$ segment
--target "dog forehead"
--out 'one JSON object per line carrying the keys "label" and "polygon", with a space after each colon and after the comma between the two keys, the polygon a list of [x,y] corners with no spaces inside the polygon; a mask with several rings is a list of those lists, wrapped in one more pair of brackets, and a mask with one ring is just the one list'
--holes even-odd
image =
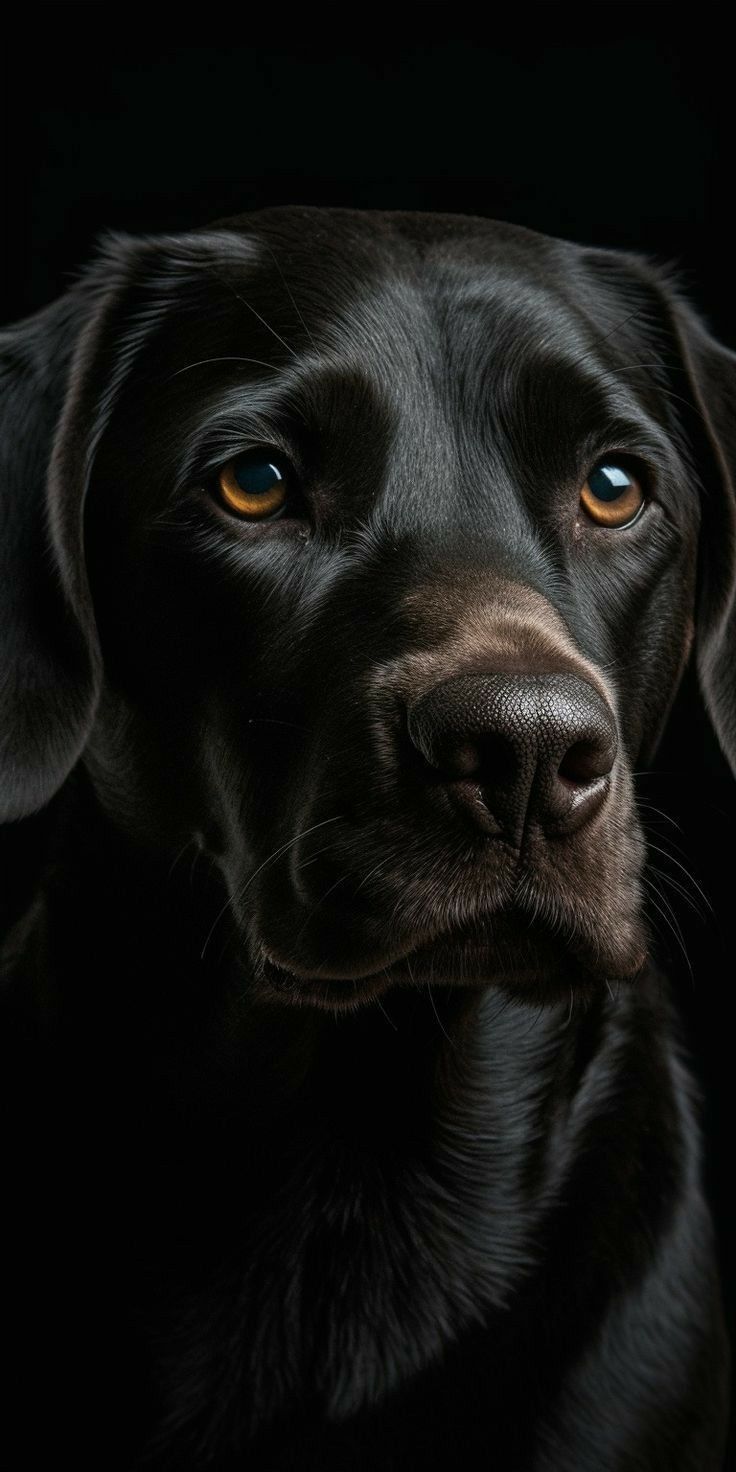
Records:
{"label": "dog forehead", "polygon": [[200,233],[229,232],[251,241],[260,241],[267,250],[287,252],[292,263],[304,258],[309,263],[347,264],[353,270],[382,261],[386,264],[452,261],[481,265],[490,261],[516,265],[520,271],[547,268],[553,262],[563,262],[580,253],[580,246],[507,222],[457,214],[278,206],[217,221]]}
{"label": "dog forehead", "polygon": [[191,479],[207,445],[208,463],[246,442],[282,443],[282,435],[303,440],[326,485],[350,486],[349,513],[356,513],[363,491],[371,503],[383,485],[397,515],[426,515],[428,487],[439,487],[434,512],[446,521],[496,467],[504,472],[493,493],[515,523],[523,512],[514,487],[520,475],[535,486],[570,473],[567,450],[616,418],[637,413],[645,400],[633,391],[630,377],[600,372],[598,341],[611,353],[609,327],[621,318],[621,304],[589,277],[582,248],[497,222],[459,216],[280,208],[216,223],[187,237],[153,242],[128,328],[147,343],[132,374],[126,349],[126,384],[116,403],[111,429],[114,453],[127,467],[126,483],[147,499],[150,485],[182,484]]}
{"label": "dog forehead", "polygon": [[470,217],[312,209],[277,208],[218,223],[201,232],[183,298],[170,297],[163,376],[187,371],[179,386],[202,405],[208,388],[229,377],[236,393],[247,384],[250,397],[273,401],[284,391],[308,418],[342,418],[370,395],[415,430],[440,418],[451,422],[484,420],[495,400],[513,395],[511,419],[518,417],[520,392],[536,411],[550,399],[553,422],[580,398],[559,375],[580,362],[592,367],[592,344],[622,316],[622,305],[588,278],[580,248],[520,228]]}
{"label": "dog forehead", "polygon": [[574,286],[581,255],[579,247],[505,223],[460,216],[420,213],[278,208],[217,223],[213,244],[236,236],[242,249],[225,250],[226,262],[242,285],[263,294],[274,307],[290,306],[296,335],[325,332],[335,347],[343,334],[346,347],[355,345],[357,332],[365,359],[379,346],[382,354],[413,346],[418,332],[426,338],[431,325],[440,325],[446,343],[455,334],[461,347],[475,317],[482,329],[510,327],[518,344],[528,324],[528,342],[538,342],[541,329],[555,319],[558,327],[581,314]]}
{"label": "dog forehead", "polygon": [[[493,455],[498,426],[515,454],[522,436],[528,454],[531,436],[544,459],[556,440],[572,443],[601,421],[646,407],[658,414],[652,374],[642,397],[629,377],[600,373],[617,363],[617,324],[631,315],[617,290],[587,269],[584,248],[503,223],[463,216],[278,208],[220,223],[216,239],[242,242],[243,258],[238,265],[238,244],[229,250],[226,315],[214,314],[208,355],[253,352],[263,365],[278,362],[281,377],[268,378],[263,394],[275,404],[284,390],[304,418],[334,427],[357,417],[373,402],[377,417],[391,420],[413,456],[423,442],[432,461],[458,428],[474,454],[483,445]],[[633,341],[627,337],[622,357],[629,368]]]}

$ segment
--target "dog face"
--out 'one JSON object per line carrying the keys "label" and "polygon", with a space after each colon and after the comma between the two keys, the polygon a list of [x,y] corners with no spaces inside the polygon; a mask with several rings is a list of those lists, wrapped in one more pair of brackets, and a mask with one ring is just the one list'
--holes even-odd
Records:
{"label": "dog face", "polygon": [[639,882],[644,853],[632,796],[632,771],[653,752],[697,628],[701,684],[722,742],[733,761],[736,730],[730,639],[734,631],[733,356],[715,344],[666,280],[637,258],[584,249],[491,222],[453,217],[284,209],[247,217],[183,238],[117,242],[66,300],[6,338],[12,486],[9,498],[5,791],[10,818],[41,806],[82,758],[104,809],[134,839],[171,860],[189,843],[209,855],[223,901],[202,946],[216,944],[264,997],[348,1008],[396,983],[496,984],[538,999],[636,974],[647,954]]}

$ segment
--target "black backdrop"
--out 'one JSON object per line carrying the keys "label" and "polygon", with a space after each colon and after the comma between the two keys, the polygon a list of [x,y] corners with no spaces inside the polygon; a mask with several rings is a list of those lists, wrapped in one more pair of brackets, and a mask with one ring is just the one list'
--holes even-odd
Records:
{"label": "black backdrop", "polygon": [[[679,266],[693,298],[721,338],[736,348],[736,302],[732,288],[734,245],[730,214],[734,169],[733,81],[730,48],[707,6],[702,21],[679,21],[670,4],[518,7],[514,22],[451,5],[418,5],[400,25],[392,11],[340,8],[297,25],[285,16],[257,22],[227,7],[201,11],[196,30],[182,28],[172,7],[152,19],[141,7],[63,5],[35,8],[6,40],[2,320],[23,316],[61,292],[105,228],[147,232],[184,227],[274,202],[455,210],[497,217],[588,243],[637,249]],[[674,913],[673,927],[663,922],[656,944],[674,980],[705,1101],[708,1188],[716,1211],[729,1301],[733,1306],[736,1265],[729,1177],[735,1046],[730,1020],[734,931],[731,841],[736,819],[736,788],[717,750],[690,673],[653,772],[641,778],[642,793],[681,827],[656,817],[651,829],[664,889]],[[714,908],[708,911],[678,864],[692,872]],[[11,883],[19,883],[14,849]]]}

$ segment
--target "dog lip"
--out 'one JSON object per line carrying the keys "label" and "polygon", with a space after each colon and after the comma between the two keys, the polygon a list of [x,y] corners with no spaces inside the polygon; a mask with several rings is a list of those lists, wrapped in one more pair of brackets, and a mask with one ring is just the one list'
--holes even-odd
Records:
{"label": "dog lip", "polygon": [[[324,998],[349,1002],[364,999],[377,989],[384,990],[399,979],[395,973],[404,969],[406,982],[413,983],[412,960],[420,969],[432,949],[465,951],[465,963],[469,952],[477,951],[480,959],[485,948],[493,944],[493,932],[490,926],[487,935],[480,934],[472,928],[440,930],[431,935],[414,938],[413,942],[393,954],[389,951],[377,959],[375,955],[362,967],[342,965],[338,969],[321,965],[301,966],[290,959],[287,963],[276,954],[271,947],[261,943],[261,961],[266,979],[281,992],[290,991],[296,996],[307,995],[313,989]],[[647,960],[647,949],[639,947],[614,974],[600,972],[600,980],[631,982],[636,980]],[[488,962],[483,958],[475,984],[483,985]],[[516,915],[517,920],[524,921],[523,912],[501,910],[495,916]],[[580,964],[580,957],[571,952],[570,961],[573,966]],[[495,973],[499,968],[492,960],[489,968]],[[346,987],[361,987],[346,994]],[[544,970],[544,958],[540,953],[540,965]]]}
{"label": "dog lip", "polygon": [[[283,999],[295,1005],[310,1005],[333,1012],[348,1012],[379,997],[395,985],[421,987],[426,984],[426,977],[413,974],[409,965],[404,974],[395,974],[394,969],[411,960],[415,952],[409,952],[378,972],[326,977],[317,975],[313,972],[296,974],[268,957],[263,957],[264,979],[268,986]],[[555,977],[547,978],[545,967],[526,965],[514,970],[513,977],[504,971],[503,980],[513,979],[515,985],[553,981],[552,1001],[558,999]],[[612,997],[611,984],[635,984],[646,962],[645,956],[615,976],[601,973],[596,979],[601,986],[605,985]],[[493,966],[493,975],[479,976],[474,983],[465,977],[464,982],[450,981],[450,985],[479,990],[493,984],[499,968]],[[582,972],[583,983],[589,981],[589,973]],[[570,978],[566,973],[565,984],[569,985]]]}
{"label": "dog lip", "polygon": [[263,956],[262,961],[264,979],[278,994],[287,995],[296,1002],[314,1003],[335,1010],[348,1010],[360,1003],[368,1001],[374,996],[386,990],[390,981],[386,971],[356,975],[331,976],[327,977],[316,975],[314,970],[298,974],[277,962],[270,956]]}
{"label": "dog lip", "polygon": [[[393,952],[389,947],[376,963],[375,955],[364,967],[341,966],[339,970],[319,964],[302,966],[290,959],[288,963],[280,958],[269,945],[261,942],[261,959],[263,965],[290,979],[292,983],[311,982],[343,984],[354,981],[368,982],[379,979],[385,980],[387,970],[411,961],[412,957],[436,945],[468,942],[469,937],[450,928],[414,938],[410,944]],[[494,917],[488,916],[487,923]]]}
{"label": "dog lip", "polygon": [[352,981],[370,981],[382,976],[386,968],[398,964],[412,955],[417,947],[413,946],[409,950],[387,958],[379,965],[378,970],[373,968],[361,969],[341,967],[338,973],[332,968],[321,966],[301,967],[290,960],[288,964],[276,956],[270,948],[262,946],[262,964],[267,968],[269,975],[274,971],[294,983],[316,981],[322,984],[341,984]]}

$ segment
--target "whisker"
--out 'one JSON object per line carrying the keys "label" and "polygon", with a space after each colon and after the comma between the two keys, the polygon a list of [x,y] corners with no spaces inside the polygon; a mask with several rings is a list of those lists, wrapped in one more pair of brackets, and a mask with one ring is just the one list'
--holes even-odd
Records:
{"label": "whisker", "polygon": [[434,999],[430,980],[426,985],[427,993],[435,1016],[439,1027],[441,1031],[451,1047],[455,1048],[455,1042],[448,1034],[441,1020]]}
{"label": "whisker", "polygon": [[635,799],[638,806],[645,808],[672,825],[682,833],[683,831],[682,826],[668,814],[663,810],[655,805],[648,799],[642,797],[637,794]]}
{"label": "whisker", "polygon": [[608,340],[631,320],[642,315],[641,308],[635,308],[625,316],[614,324],[614,326],[607,332],[596,338],[589,348],[579,357],[575,361],[575,365],[585,362],[600,346]]}
{"label": "whisker", "polygon": [[383,860],[366,874],[357,887],[354,893],[357,894],[362,887],[377,873],[385,869],[388,860]]}
{"label": "whisker", "polygon": [[350,875],[348,871],[339,877],[320,897],[313,906],[300,928],[295,938],[294,945],[296,946],[301,938],[305,930],[313,918],[317,911],[332,892],[349,879]]}
{"label": "whisker", "polygon": [[239,355],[215,356],[192,362],[167,377],[167,382],[178,376],[195,368],[225,361],[246,363],[263,367],[272,372],[280,372],[277,366],[256,358]]}
{"label": "whisker", "polygon": [[252,717],[248,719],[248,725],[261,724],[276,724],[298,730],[307,732],[310,728],[305,724],[301,723],[297,723],[276,718],[258,717]]}
{"label": "whisker", "polygon": [[276,255],[268,242],[264,242],[277,270],[286,291],[313,348],[317,351],[317,345],[303,316],[289,285]]}
{"label": "whisker", "polygon": [[190,894],[193,890],[194,875],[198,863],[202,856],[202,850],[201,846],[196,846],[190,867],[189,874],[189,886]]}
{"label": "whisker", "polygon": [[329,844],[318,850],[307,859],[294,866],[295,871],[299,872],[317,862],[319,858],[328,852],[333,852],[335,844]]}
{"label": "whisker", "polygon": [[689,870],[682,863],[666,850],[653,843],[647,835],[647,842],[649,847],[654,851],[660,854],[679,869],[693,885],[709,910],[713,913],[713,907],[707,895]]}
{"label": "whisker", "polygon": [[215,929],[226,912],[234,902],[236,898],[240,900],[263,869],[283,855],[290,848],[302,838],[328,824],[341,820],[344,815],[338,815],[322,821],[297,834],[276,849],[267,859],[262,862],[235,895],[228,898],[216,917],[204,943],[200,958],[202,960],[208,947]]}
{"label": "whisker", "polygon": [[266,329],[295,359],[298,355],[295,351],[266,320],[235,288],[227,277],[220,271],[218,275],[237,300],[259,320]]}
{"label": "whisker", "polygon": [[[692,986],[695,987],[695,977],[679,926],[666,898],[655,886],[653,880],[649,880],[646,875],[642,875],[643,881],[650,892],[648,902],[654,906],[662,917],[673,935],[683,955],[690,977]],[[663,909],[652,896],[651,890],[662,903]]]}
{"label": "whisker", "polygon": [[705,921],[703,910],[680,882],[650,861],[649,870],[660,882],[669,886],[688,906],[698,917],[701,921]]}
{"label": "whisker", "polygon": [[[374,1000],[376,1005],[382,1013],[388,1023],[394,1031],[399,1031],[397,1024],[392,1020],[377,996]],[[386,968],[384,968],[384,973],[389,981],[388,972]]]}
{"label": "whisker", "polygon": [[197,839],[192,835],[178,852],[172,862],[167,875],[167,881],[170,880],[177,866],[190,846],[197,843]]}

